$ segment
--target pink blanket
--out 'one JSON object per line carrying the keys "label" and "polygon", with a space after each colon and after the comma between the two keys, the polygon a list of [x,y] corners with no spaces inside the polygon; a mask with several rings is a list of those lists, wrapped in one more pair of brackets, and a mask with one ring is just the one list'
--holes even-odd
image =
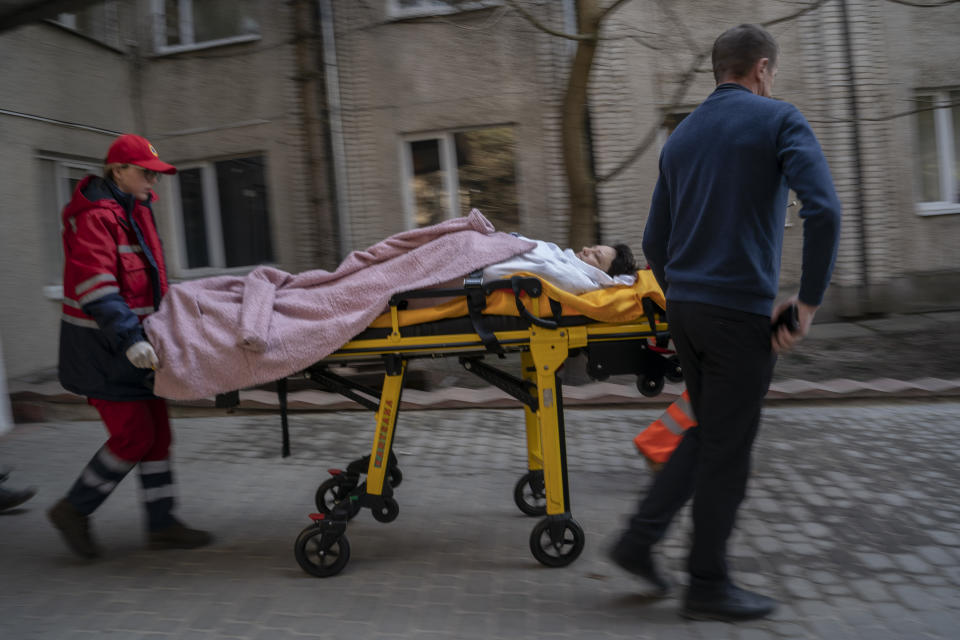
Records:
{"label": "pink blanket", "polygon": [[144,320],[147,336],[159,355],[160,365],[156,371],[154,393],[170,399],[199,399],[276,380],[306,368],[336,350],[360,332],[387,307],[390,296],[398,292],[434,286],[532,249],[534,243],[499,232],[475,209],[467,217],[449,220],[433,226],[402,232],[362,251],[352,252],[334,272],[315,270],[294,275],[269,267],[258,267],[246,276],[223,276],[200,279],[171,286],[158,311]]}

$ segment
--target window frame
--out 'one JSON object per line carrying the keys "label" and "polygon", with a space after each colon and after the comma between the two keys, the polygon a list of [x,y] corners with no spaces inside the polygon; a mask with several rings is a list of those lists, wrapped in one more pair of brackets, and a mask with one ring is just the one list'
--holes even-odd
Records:
{"label": "window frame", "polygon": [[419,4],[414,7],[400,7],[398,0],[387,0],[385,9],[387,20],[402,20],[421,17],[448,15],[464,12],[494,7],[503,6],[503,0],[466,0],[456,7],[442,0],[419,0]]}
{"label": "window frame", "polygon": [[454,134],[461,130],[410,134],[402,137],[401,152],[402,182],[405,228],[410,229],[418,228],[416,222],[414,194],[410,186],[414,178],[413,155],[411,143],[428,140],[439,140],[439,157],[441,170],[443,174],[443,184],[446,192],[444,220],[454,218],[459,210],[459,181]]}
{"label": "window frame", "polygon": [[[193,169],[201,169],[201,183],[203,191],[204,220],[207,230],[207,248],[210,265],[192,268],[188,267],[188,256],[179,175],[170,181],[170,192],[173,228],[176,251],[176,273],[178,277],[195,278],[219,275],[244,274],[259,266],[276,266],[275,244],[272,248],[274,259],[268,262],[230,267],[226,266],[226,252],[223,235],[219,188],[217,182],[216,162],[253,157],[260,157],[264,159],[264,180],[268,178],[266,167],[267,154],[262,152],[251,153],[198,161],[177,163],[178,173]],[[270,225],[272,242],[275,242],[274,221],[270,211],[269,197],[267,201],[267,218]]]}
{"label": "window frame", "polygon": [[[100,175],[103,168],[101,162],[66,156],[62,156],[52,153],[41,153],[36,156],[37,160],[53,163],[50,175],[53,179],[54,214],[56,218],[54,226],[57,231],[57,237],[60,238],[63,229],[62,212],[71,199],[73,194],[71,189],[67,187],[70,176],[70,170],[77,169],[85,173],[81,179],[87,175]],[[59,277],[54,279],[50,284],[43,287],[43,294],[47,299],[59,301],[63,299],[62,270],[63,250],[61,241],[59,247],[61,266],[59,273]]]}
{"label": "window frame", "polygon": [[178,25],[189,35],[191,42],[174,45],[166,45],[166,13],[164,0],[151,0],[151,11],[153,30],[154,52],[158,55],[167,55],[216,47],[257,41],[261,39],[262,35],[259,31],[255,34],[245,34],[198,42],[192,40],[195,36],[193,28],[192,5],[194,0],[180,0],[178,15]]}
{"label": "window frame", "polygon": [[[954,172],[958,159],[956,155],[960,150],[954,149],[953,112],[960,109],[960,105],[955,105],[950,109],[951,101],[950,94],[958,90],[951,88],[941,88],[933,90],[916,90],[917,96],[930,96],[933,100],[935,107],[932,111],[939,173],[938,180],[941,199],[936,201],[923,201],[918,196],[916,204],[916,214],[920,216],[932,216],[956,214],[960,213],[960,197],[955,200],[942,198],[946,195],[957,194],[960,189],[960,182]],[[919,147],[919,120],[914,120],[917,143]],[[917,193],[921,191],[917,183]],[[915,181],[919,183],[919,175]],[[916,151],[919,156],[920,149]]]}
{"label": "window frame", "polygon": [[[411,143],[428,140],[438,140],[440,167],[443,174],[443,183],[446,194],[443,221],[461,216],[460,183],[455,134],[504,127],[516,128],[515,123],[496,123],[492,124],[435,131],[421,132],[401,135],[399,148],[400,158],[402,200],[405,229],[417,229],[414,191],[411,187],[414,178],[413,155]],[[519,220],[523,221],[523,203],[520,197],[521,189],[521,172],[518,160],[517,148],[515,146],[512,158]]]}

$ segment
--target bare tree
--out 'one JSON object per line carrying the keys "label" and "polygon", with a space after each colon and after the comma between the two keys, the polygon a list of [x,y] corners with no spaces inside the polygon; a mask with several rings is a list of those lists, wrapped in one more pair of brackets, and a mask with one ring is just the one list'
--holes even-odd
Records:
{"label": "bare tree", "polygon": [[565,34],[548,28],[515,0],[506,0],[509,5],[540,30],[550,34],[576,41],[577,45],[568,78],[562,105],[561,131],[563,156],[570,203],[570,212],[568,232],[568,246],[577,247],[594,244],[597,237],[598,206],[596,188],[597,181],[593,170],[587,126],[589,94],[589,83],[603,23],[615,11],[631,0],[617,0],[605,7],[601,0],[576,0],[578,27],[576,34]]}
{"label": "bare tree", "polygon": [[[636,146],[609,171],[601,175],[595,175],[588,128],[589,85],[596,55],[605,38],[601,35],[605,22],[619,9],[632,0],[576,0],[577,33],[566,33],[552,28],[543,22],[519,0],[504,0],[505,7],[513,10],[539,30],[549,35],[575,41],[576,48],[568,77],[562,104],[562,147],[571,208],[568,231],[568,246],[577,247],[596,243],[598,212],[597,186],[616,177],[644,155],[654,143],[666,117],[685,104],[687,92],[698,74],[712,71],[704,63],[709,59],[712,43],[699,43],[688,31],[668,0],[655,0],[683,39],[691,58],[679,77],[674,92],[660,110],[661,114],[644,134]],[[808,0],[797,3],[798,8],[790,13],[759,24],[769,27],[795,20],[818,9],[831,0]],[[910,7],[936,8],[956,3],[960,0],[885,0]],[[631,36],[633,40],[650,49],[660,49],[657,45],[644,38]],[[891,115],[882,119],[901,117],[919,110]],[[453,6],[471,0],[445,0]]]}

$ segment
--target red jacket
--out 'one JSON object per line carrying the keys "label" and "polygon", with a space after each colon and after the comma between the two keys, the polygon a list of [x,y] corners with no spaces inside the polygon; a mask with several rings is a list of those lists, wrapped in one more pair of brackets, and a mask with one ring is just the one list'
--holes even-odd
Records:
{"label": "red jacket", "polygon": [[145,338],[140,320],[157,309],[168,287],[162,248],[150,205],[122,192],[110,182],[95,176],[87,176],[78,186],[63,213],[64,276],[59,368],[60,380],[65,388],[83,395],[111,400],[129,400],[153,397],[148,370],[135,368],[126,358],[125,351],[132,344]]}

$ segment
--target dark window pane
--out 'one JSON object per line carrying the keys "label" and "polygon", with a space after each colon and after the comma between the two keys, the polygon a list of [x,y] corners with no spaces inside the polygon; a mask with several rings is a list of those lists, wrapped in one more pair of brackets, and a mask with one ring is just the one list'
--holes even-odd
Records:
{"label": "dark window pane", "polygon": [[250,1],[246,0],[194,0],[192,4],[192,11],[194,31],[194,42],[199,43],[227,38],[240,35],[257,34],[259,30],[259,26],[249,10]]}
{"label": "dark window pane", "polygon": [[454,135],[458,167],[460,215],[467,215],[472,208],[477,208],[501,231],[516,231],[519,227],[519,209],[517,200],[514,152],[515,142],[512,127],[496,127],[457,133]]}
{"label": "dark window pane", "polygon": [[210,266],[202,186],[201,168],[180,170],[178,174],[181,198],[183,229],[187,254],[187,268],[193,268]]}
{"label": "dark window pane", "polygon": [[668,113],[664,118],[663,125],[667,132],[667,135],[671,134],[676,128],[686,117],[690,113]]}
{"label": "dark window pane", "polygon": [[942,200],[940,189],[940,159],[938,155],[936,122],[933,109],[934,101],[934,96],[917,96],[917,108],[921,110],[917,113],[919,153],[919,167],[921,194],[922,201],[933,202]]}
{"label": "dark window pane", "polygon": [[165,0],[164,5],[164,20],[166,45],[171,46],[182,44],[181,35],[179,13],[179,0]]}
{"label": "dark window pane", "polygon": [[217,162],[216,168],[226,267],[253,265],[272,261],[273,257],[263,157],[258,156],[247,158]]}
{"label": "dark window pane", "polygon": [[409,142],[413,161],[413,175],[411,188],[414,195],[414,218],[417,228],[441,222],[446,217],[447,201],[440,161],[440,147],[438,138]]}
{"label": "dark window pane", "polygon": [[950,194],[954,203],[960,202],[960,91],[952,91],[949,95],[949,101],[952,105],[952,121],[954,154],[954,193]]}

